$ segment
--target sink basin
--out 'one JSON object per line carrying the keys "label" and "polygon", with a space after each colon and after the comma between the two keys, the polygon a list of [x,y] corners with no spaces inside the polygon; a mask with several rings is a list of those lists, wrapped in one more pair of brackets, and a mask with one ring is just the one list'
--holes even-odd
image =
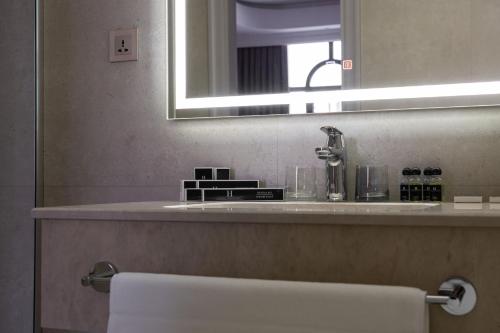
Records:
{"label": "sink basin", "polygon": [[214,202],[210,203],[186,204],[167,206],[163,208],[173,209],[177,208],[199,210],[222,210],[246,210],[273,211],[318,212],[351,212],[355,213],[364,212],[395,212],[421,210],[429,209],[441,205],[438,203],[410,203],[388,202],[372,202],[368,203],[354,202]]}

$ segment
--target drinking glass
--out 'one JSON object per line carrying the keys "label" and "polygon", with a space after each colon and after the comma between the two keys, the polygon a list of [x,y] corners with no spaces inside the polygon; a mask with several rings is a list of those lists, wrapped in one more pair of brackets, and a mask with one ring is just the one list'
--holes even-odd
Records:
{"label": "drinking glass", "polygon": [[306,167],[292,166],[286,168],[286,176],[285,183],[286,181],[287,199],[290,200],[315,200],[317,196],[316,168],[310,167]]}
{"label": "drinking glass", "polygon": [[388,167],[384,165],[384,166],[356,165],[356,191],[355,195],[356,201],[385,201],[389,200],[388,171]]}

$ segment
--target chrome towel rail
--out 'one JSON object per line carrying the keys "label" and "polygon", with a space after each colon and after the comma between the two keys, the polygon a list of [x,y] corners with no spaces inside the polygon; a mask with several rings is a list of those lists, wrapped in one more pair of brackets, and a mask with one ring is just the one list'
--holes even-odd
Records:
{"label": "chrome towel rail", "polygon": [[[458,278],[451,278],[443,282],[439,287],[437,295],[426,295],[425,298],[427,304],[439,304],[447,312],[452,315],[459,316],[467,314],[473,310],[477,301],[477,294],[473,285],[467,279],[456,277]],[[109,293],[110,289],[111,278],[118,273],[117,267],[109,262],[97,262],[87,276],[82,277],[81,282],[82,286],[92,286],[97,292]]]}
{"label": "chrome towel rail", "polygon": [[96,291],[106,293],[110,293],[110,287],[111,279],[114,275],[118,273],[117,269],[112,263],[108,262],[99,262],[93,266],[90,270],[88,275],[81,278],[81,284],[84,286],[92,286]]}
{"label": "chrome towel rail", "polygon": [[426,295],[426,302],[430,304],[440,304],[445,311],[452,315],[461,316],[467,314],[473,310],[477,301],[477,294],[474,286],[467,279],[457,277],[455,278],[450,278],[442,283],[438,290],[438,295]]}

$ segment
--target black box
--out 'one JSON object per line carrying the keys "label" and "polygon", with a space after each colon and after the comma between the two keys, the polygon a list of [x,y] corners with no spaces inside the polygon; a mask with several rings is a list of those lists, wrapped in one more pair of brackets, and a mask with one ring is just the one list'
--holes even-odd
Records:
{"label": "black box", "polygon": [[197,188],[204,188],[208,189],[213,188],[213,189],[218,188],[259,188],[259,180],[199,180]]}
{"label": "black box", "polygon": [[184,195],[185,201],[203,201],[203,190],[199,189],[186,189]]}
{"label": "black box", "polygon": [[230,180],[231,178],[231,169],[227,167],[195,167],[194,170],[194,179],[197,180]]}
{"label": "black box", "polygon": [[214,168],[210,167],[195,167],[194,170],[194,179],[197,180],[211,180],[215,179],[214,172]]}
{"label": "black box", "polygon": [[198,188],[198,181],[194,180],[182,180],[181,182],[181,186],[183,189],[194,188]]}
{"label": "black box", "polygon": [[222,168],[218,167],[216,168],[215,169],[215,179],[218,180],[230,180],[231,178],[231,169],[229,168]]}
{"label": "black box", "polygon": [[240,188],[235,188],[231,189],[202,189],[202,201],[283,201],[285,196],[285,192],[284,188],[248,188],[244,189]]}
{"label": "black box", "polygon": [[182,180],[181,182],[180,201],[187,201],[185,189],[201,189],[206,188],[210,189],[221,188],[259,188],[261,182],[257,180]]}
{"label": "black box", "polygon": [[180,201],[186,201],[185,192],[186,194],[185,189],[197,189],[198,187],[198,181],[194,180],[183,180],[181,181],[180,190]]}

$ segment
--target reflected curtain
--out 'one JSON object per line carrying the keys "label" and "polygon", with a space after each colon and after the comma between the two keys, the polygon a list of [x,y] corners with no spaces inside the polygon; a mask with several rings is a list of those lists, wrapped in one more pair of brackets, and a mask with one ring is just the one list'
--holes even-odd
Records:
{"label": "reflected curtain", "polygon": [[[265,47],[256,47],[238,48],[238,90],[240,95],[288,92],[288,71],[287,46],[267,46]],[[280,105],[276,106],[248,107],[239,107],[239,115],[257,115],[280,114],[289,114],[289,109],[288,105]]]}

